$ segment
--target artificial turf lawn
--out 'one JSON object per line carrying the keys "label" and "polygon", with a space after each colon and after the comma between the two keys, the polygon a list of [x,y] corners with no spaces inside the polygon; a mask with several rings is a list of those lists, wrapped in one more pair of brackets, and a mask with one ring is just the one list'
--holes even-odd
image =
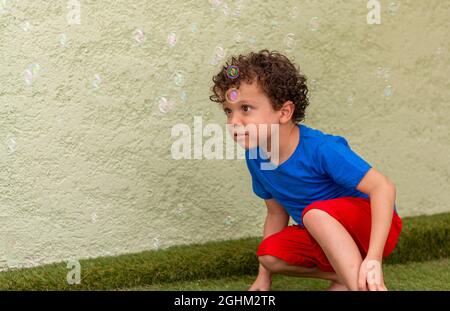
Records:
{"label": "artificial turf lawn", "polygon": [[[0,272],[0,290],[105,290],[123,288],[134,288],[141,286],[164,283],[192,281],[204,279],[218,279],[249,276],[249,284],[257,274],[259,263],[255,253],[262,237],[250,237],[234,240],[216,241],[207,243],[175,246],[156,251],[147,251],[139,253],[80,260],[81,270],[81,284],[71,285],[67,284],[67,262],[55,263],[27,269],[12,269],[8,271]],[[404,264],[412,262],[423,262],[450,257],[450,212],[436,215],[403,218],[403,229],[397,246],[393,253],[383,261],[386,270],[391,264]],[[296,280],[293,284],[305,284]],[[447,287],[449,282],[447,277],[447,284],[440,284]]]}
{"label": "artificial turf lawn", "polygon": [[[398,264],[384,265],[383,270],[384,279],[388,290],[394,291],[413,290],[427,290],[450,291],[450,259],[441,259],[427,262],[415,262],[403,264]],[[122,289],[119,290],[153,291],[169,290],[202,291],[247,291],[255,279],[255,276],[236,276],[219,279],[205,279],[193,281],[156,284]],[[329,285],[331,281],[308,278],[300,278],[275,274],[273,278],[271,290],[278,291],[292,291],[325,290]]]}

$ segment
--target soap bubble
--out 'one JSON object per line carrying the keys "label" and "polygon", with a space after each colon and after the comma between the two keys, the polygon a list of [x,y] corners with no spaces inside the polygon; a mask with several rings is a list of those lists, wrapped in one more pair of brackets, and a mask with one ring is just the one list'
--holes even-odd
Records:
{"label": "soap bubble", "polygon": [[298,6],[297,8],[296,6],[292,8],[290,14],[290,15],[292,18],[296,18],[298,15],[299,11]]}
{"label": "soap bubble", "polygon": [[226,216],[223,222],[225,225],[232,225],[233,223],[233,219],[232,217],[228,215],[229,216]]}
{"label": "soap bubble", "polygon": [[394,15],[396,14],[400,6],[400,4],[395,2],[391,2],[388,7],[388,10],[389,14]]}
{"label": "soap bubble", "polygon": [[30,21],[24,21],[21,26],[24,31],[27,32],[30,30],[31,26],[32,25],[28,22]]}
{"label": "soap bubble", "polygon": [[228,16],[229,14],[229,9],[227,4],[225,2],[222,7],[222,11],[225,16]]}
{"label": "soap bubble", "polygon": [[348,96],[347,100],[347,104],[350,106],[352,106],[354,101],[353,94],[349,95],[351,96]]}
{"label": "soap bubble", "polygon": [[295,36],[293,33],[290,33],[286,35],[284,39],[284,43],[286,46],[288,51],[291,51],[295,46],[296,45]]}
{"label": "soap bubble", "polygon": [[170,32],[168,35],[168,43],[170,47],[174,47],[176,44],[177,40],[176,33],[174,32]]}
{"label": "soap bubble", "polygon": [[31,85],[38,75],[40,71],[41,68],[39,64],[35,63],[32,64],[31,63],[25,71],[24,76],[25,83],[29,86]]}
{"label": "soap bubble", "polygon": [[160,247],[160,242],[158,238],[156,237],[154,238],[153,239],[153,246],[156,250],[157,249]]}
{"label": "soap bubble", "polygon": [[10,0],[0,0],[0,15],[3,14],[10,12],[10,10],[12,6],[12,1]]}
{"label": "soap bubble", "polygon": [[67,35],[63,33],[63,34],[60,35],[59,40],[61,46],[65,47],[67,44]]}
{"label": "soap bubble", "polygon": [[271,22],[271,26],[273,30],[275,28],[278,27],[278,22],[276,20],[272,20]]}
{"label": "soap bubble", "polygon": [[97,215],[96,212],[93,212],[91,215],[91,219],[93,223],[96,223],[97,219]]}
{"label": "soap bubble", "polygon": [[184,209],[183,210],[183,205],[182,203],[178,203],[177,207],[177,211],[176,209],[178,215],[181,215],[182,214]]}
{"label": "soap bubble", "polygon": [[231,103],[233,103],[237,101],[238,99],[238,90],[235,88],[231,88],[233,89],[228,90],[225,95],[226,95],[226,100]]}
{"label": "soap bubble", "polygon": [[390,75],[390,70],[389,68],[379,67],[376,70],[376,74],[378,77],[379,78],[384,78],[385,82],[386,81],[389,79]]}
{"label": "soap bubble", "polygon": [[226,53],[224,49],[221,45],[217,45],[219,46],[216,46],[214,55],[213,56],[210,61],[211,66],[212,65],[216,65],[225,57]]}
{"label": "soap bubble", "polygon": [[188,97],[187,92],[184,90],[183,89],[180,93],[180,99],[183,101],[181,102],[186,102]]}
{"label": "soap bubble", "polygon": [[393,87],[390,85],[389,85],[385,87],[384,92],[384,96],[387,97],[391,97],[393,94]]}
{"label": "soap bubble", "polygon": [[198,27],[197,27],[196,23],[192,23],[194,24],[191,24],[191,31],[192,33],[196,33],[198,31]]}
{"label": "soap bubble", "polygon": [[223,59],[225,56],[225,51],[222,46],[218,45],[215,50],[215,55],[216,55],[218,59]]}
{"label": "soap bubble", "polygon": [[228,77],[228,78],[233,79],[237,78],[239,75],[239,68],[237,66],[233,66],[231,65],[227,67],[226,73]]}
{"label": "soap bubble", "polygon": [[92,86],[97,89],[99,88],[102,82],[102,80],[99,74],[95,74],[94,79],[92,82]]}
{"label": "soap bubble", "polygon": [[184,74],[182,71],[178,70],[174,72],[173,77],[173,78],[175,85],[180,87],[184,85],[185,81]]}
{"label": "soap bubble", "polygon": [[145,40],[145,35],[143,30],[141,29],[136,29],[133,33],[133,38],[134,38],[136,42],[141,43]]}
{"label": "soap bubble", "polygon": [[256,42],[256,37],[254,36],[250,36],[248,41],[249,45],[254,46],[255,46]]}
{"label": "soap bubble", "polygon": [[311,88],[312,91],[316,90],[318,87],[319,83],[316,79],[312,79],[310,84]]}
{"label": "soap bubble", "polygon": [[209,0],[209,1],[213,8],[217,8],[221,6],[223,4],[223,0]]}
{"label": "soap bubble", "polygon": [[235,34],[234,39],[236,43],[241,43],[243,39],[243,36],[241,32],[239,32]]}
{"label": "soap bubble", "polygon": [[174,105],[172,102],[165,97],[163,96],[161,96],[158,101],[158,105],[159,109],[162,113],[167,113],[173,109]]}
{"label": "soap bubble", "polygon": [[311,31],[316,31],[318,30],[320,26],[319,22],[319,18],[318,17],[315,17],[311,18],[311,19],[309,23],[309,27]]}
{"label": "soap bubble", "polygon": [[8,149],[9,153],[14,153],[16,151],[17,147],[17,143],[15,137],[11,136],[12,137],[8,137],[5,141],[6,145]]}

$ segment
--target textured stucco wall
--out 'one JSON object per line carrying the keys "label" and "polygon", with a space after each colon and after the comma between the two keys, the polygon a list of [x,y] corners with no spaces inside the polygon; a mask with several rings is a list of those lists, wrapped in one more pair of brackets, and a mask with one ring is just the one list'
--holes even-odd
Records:
{"label": "textured stucco wall", "polygon": [[367,24],[367,1],[143,1],[80,0],[80,24],[69,13],[73,1],[26,1],[0,0],[0,142],[0,268],[16,267],[77,258],[93,257],[168,247],[172,245],[261,235],[265,213],[264,202],[253,195],[245,160],[172,160],[170,152],[172,126],[177,123],[193,124],[194,116],[203,116],[203,123],[225,123],[224,113],[208,99],[211,78],[224,58],[232,54],[265,48],[284,51],[297,62],[309,79],[311,103],[305,124],[346,137],[354,150],[398,184],[398,212],[404,216],[450,211],[450,138],[449,28],[450,2],[441,0],[421,1],[381,1],[381,25]]}

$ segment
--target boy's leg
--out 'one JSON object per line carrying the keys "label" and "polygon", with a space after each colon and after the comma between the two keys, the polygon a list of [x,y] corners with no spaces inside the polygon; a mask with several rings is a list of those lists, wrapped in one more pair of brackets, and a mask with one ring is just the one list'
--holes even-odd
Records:
{"label": "boy's leg", "polygon": [[274,256],[268,255],[259,256],[259,260],[262,265],[273,274],[280,274],[293,276],[300,277],[313,278],[317,278],[331,281],[330,285],[326,290],[333,291],[344,291],[348,289],[339,278],[335,272],[325,272],[316,267],[314,268],[308,268],[300,266],[295,265],[291,265],[280,259]]}
{"label": "boy's leg", "polygon": [[280,259],[274,256],[268,255],[264,255],[259,257],[260,263],[268,270],[275,274],[281,274],[302,277],[318,278],[339,282],[339,278],[335,272],[325,272],[318,269],[317,267],[311,268],[304,267],[295,265],[291,265]]}
{"label": "boy's leg", "polygon": [[358,290],[358,277],[360,266],[362,262],[361,254],[355,242],[346,229],[342,225],[342,224],[326,212],[318,209],[311,209],[304,214],[303,219],[304,225],[308,231],[314,238],[321,247],[330,262],[338,277],[349,290]]}

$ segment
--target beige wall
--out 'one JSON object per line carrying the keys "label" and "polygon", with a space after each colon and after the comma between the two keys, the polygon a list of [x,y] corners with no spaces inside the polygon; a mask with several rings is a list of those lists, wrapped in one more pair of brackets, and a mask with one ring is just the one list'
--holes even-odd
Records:
{"label": "beige wall", "polygon": [[449,212],[450,140],[449,26],[450,6],[449,1],[381,1],[381,24],[368,24],[366,1],[171,1],[80,1],[80,21],[69,14],[68,1],[26,1],[0,0],[0,140],[4,146],[0,150],[0,266],[4,268],[162,248],[173,245],[261,235],[265,212],[264,203],[253,194],[244,160],[174,160],[171,156],[171,128],[178,123],[193,124],[194,116],[203,116],[203,123],[225,123],[224,113],[208,99],[212,76],[226,56],[265,48],[283,51],[295,60],[309,79],[311,105],[307,112],[306,124],[329,133],[345,136],[355,151],[398,184],[398,212],[403,216]]}

